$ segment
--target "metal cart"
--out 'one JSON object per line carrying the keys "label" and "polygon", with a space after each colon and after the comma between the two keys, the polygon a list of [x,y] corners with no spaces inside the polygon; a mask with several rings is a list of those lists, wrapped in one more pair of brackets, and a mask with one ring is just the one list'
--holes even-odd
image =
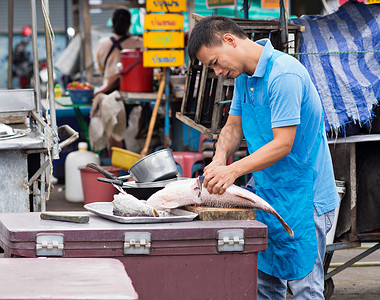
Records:
{"label": "metal cart", "polygon": [[[49,196],[50,186],[49,165],[51,171],[53,159],[58,159],[60,150],[78,138],[78,133],[66,125],[57,128],[54,99],[52,52],[52,43],[49,18],[49,0],[42,1],[42,5],[45,24],[46,57],[48,73],[48,100],[49,112],[44,116],[41,108],[39,70],[39,65],[37,49],[37,23],[36,0],[30,0],[31,14],[33,59],[34,89],[12,89],[13,27],[14,1],[8,0],[8,6],[9,10],[8,15],[9,50],[8,61],[8,90],[0,91],[0,122],[12,128],[12,132],[2,136],[0,140],[0,175],[2,179],[0,183],[0,213],[9,212],[46,211],[46,201]],[[63,142],[59,143],[61,133],[67,137]]]}
{"label": "metal cart", "polygon": [[[366,205],[366,198],[362,197],[360,190],[365,188],[359,180],[358,170],[363,159],[358,160],[358,156],[368,155],[362,145],[366,145],[370,148],[376,147],[380,141],[380,134],[360,134],[328,141],[329,143],[334,167],[335,177],[346,181],[346,195],[342,200],[338,218],[338,223],[336,236],[342,236],[340,239],[336,237],[332,244],[327,245],[324,264],[325,274],[325,298],[329,300],[334,291],[333,276],[341,272],[380,248],[380,232],[376,230],[364,232],[358,228],[358,204]],[[329,272],[329,268],[334,252],[334,251],[358,247],[363,243],[375,243],[375,245],[346,262],[342,265],[334,269]]]}

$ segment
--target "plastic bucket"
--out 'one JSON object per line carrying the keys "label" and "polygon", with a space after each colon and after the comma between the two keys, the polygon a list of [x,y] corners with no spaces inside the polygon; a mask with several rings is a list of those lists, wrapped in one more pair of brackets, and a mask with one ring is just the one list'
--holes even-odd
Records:
{"label": "plastic bucket", "polygon": [[128,150],[117,147],[111,147],[112,151],[111,160],[113,166],[119,167],[127,171],[129,170],[129,168],[139,160],[140,156],[139,154],[132,152]]}
{"label": "plastic bucket", "polygon": [[345,181],[341,181],[337,180],[335,181],[338,193],[340,198],[340,202],[338,206],[335,210],[335,215],[334,219],[333,224],[330,230],[326,236],[326,244],[333,244],[335,235],[336,229],[339,213],[340,208],[340,204],[345,194],[346,190],[345,185]]}
{"label": "plastic bucket", "polygon": [[[81,167],[80,169],[84,199],[84,204],[87,204],[95,202],[113,202],[113,195],[117,193],[117,191],[112,184],[101,182],[96,179],[99,177],[105,177],[100,173],[92,168],[86,167]],[[112,173],[116,176],[120,175],[121,168],[110,166],[101,166],[106,170]]]}
{"label": "plastic bucket", "polygon": [[120,54],[120,61],[123,68],[119,71],[120,75],[120,91],[139,92],[152,92],[153,84],[153,68],[143,67],[143,54],[141,50],[137,49],[123,49]]}

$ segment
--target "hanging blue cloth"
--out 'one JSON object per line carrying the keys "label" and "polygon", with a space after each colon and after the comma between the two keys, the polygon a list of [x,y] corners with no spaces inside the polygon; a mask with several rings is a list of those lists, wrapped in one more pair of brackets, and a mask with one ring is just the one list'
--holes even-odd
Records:
{"label": "hanging blue cloth", "polygon": [[367,5],[359,2],[348,1],[335,12],[325,16],[304,16],[300,18],[290,20],[289,22],[304,26],[305,30],[301,34],[299,53],[306,53],[298,56],[299,60],[307,69],[323,103],[326,131],[341,128],[343,132],[346,124],[355,123],[368,126],[373,116],[373,105],[377,105],[380,98],[380,4]]}

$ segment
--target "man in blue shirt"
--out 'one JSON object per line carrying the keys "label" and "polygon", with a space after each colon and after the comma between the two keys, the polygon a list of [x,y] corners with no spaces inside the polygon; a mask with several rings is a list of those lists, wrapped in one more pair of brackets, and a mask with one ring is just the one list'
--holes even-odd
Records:
{"label": "man in blue shirt", "polygon": [[[307,70],[294,58],[274,49],[269,40],[265,39],[255,42],[247,38],[245,32],[230,19],[219,16],[211,16],[203,19],[194,27],[189,40],[188,51],[191,60],[198,58],[204,65],[213,69],[216,75],[235,78],[234,95],[229,117],[219,136],[213,161],[206,167],[204,185],[209,192],[222,194],[238,177],[252,172],[256,193],[271,204],[290,226],[295,233],[294,239],[288,236],[272,215],[259,211],[256,218],[268,225],[268,245],[265,251],[259,253],[258,299],[286,299],[287,284],[293,295],[291,299],[323,299],[324,280],[323,261],[325,253],[326,235],[330,228],[334,217],[334,209],[338,206],[339,198],[336,189],[332,165],[325,132],[322,104],[316,89],[311,81]],[[248,156],[229,165],[225,161],[239,146],[243,137],[246,139],[249,152]]]}

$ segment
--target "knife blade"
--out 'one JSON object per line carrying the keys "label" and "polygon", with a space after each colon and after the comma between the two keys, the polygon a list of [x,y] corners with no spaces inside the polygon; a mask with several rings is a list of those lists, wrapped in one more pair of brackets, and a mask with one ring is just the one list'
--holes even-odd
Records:
{"label": "knife blade", "polygon": [[204,176],[200,175],[202,176],[198,176],[198,183],[199,193],[198,197],[201,198],[201,195],[203,187],[204,180]]}

